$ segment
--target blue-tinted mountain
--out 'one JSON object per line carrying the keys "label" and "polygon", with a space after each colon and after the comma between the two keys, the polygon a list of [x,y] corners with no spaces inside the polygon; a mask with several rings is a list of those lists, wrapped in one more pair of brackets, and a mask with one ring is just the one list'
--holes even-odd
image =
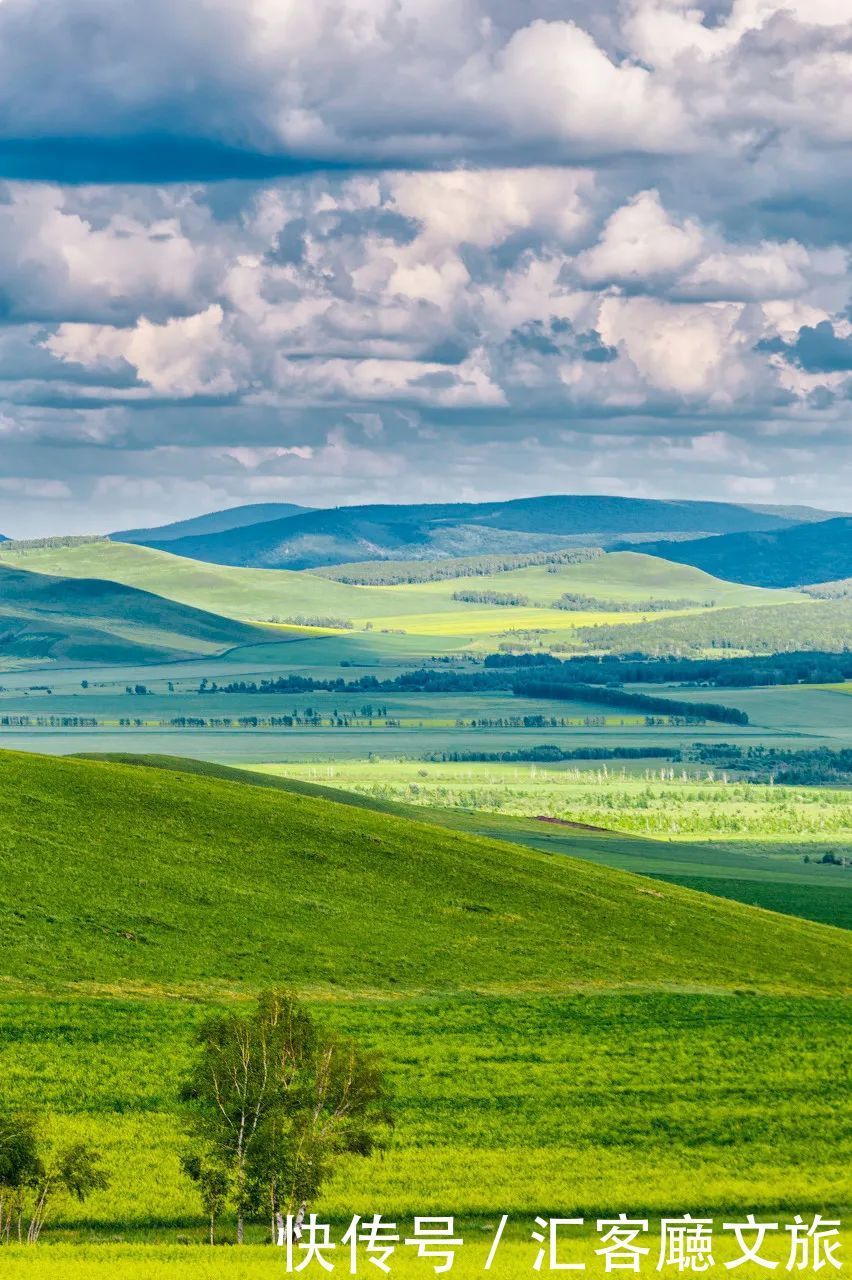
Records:
{"label": "blue-tinted mountain", "polygon": [[288,503],[266,503],[245,505],[219,511],[157,527],[119,531],[110,535],[112,540],[147,545],[153,540],[164,542],[190,536],[203,536],[303,514],[312,509]]}
{"label": "blue-tinted mountain", "polygon": [[852,577],[852,517],[840,517],[816,523],[801,524],[786,529],[758,532],[741,532],[686,542],[661,541],[642,546],[644,552],[693,566],[730,581],[765,587],[793,587],[833,581]]}
{"label": "blue-tinted mountain", "polygon": [[830,513],[801,510],[792,513],[724,503],[653,500],[581,495],[533,497],[502,502],[407,505],[368,505],[314,510],[271,521],[192,536],[163,538],[157,531],[144,543],[199,560],[237,566],[299,569],[356,561],[395,559],[431,559],[482,554],[556,550],[575,545],[610,545],[623,539],[633,543],[665,538],[687,538],[741,531],[784,529],[805,518],[826,519]]}

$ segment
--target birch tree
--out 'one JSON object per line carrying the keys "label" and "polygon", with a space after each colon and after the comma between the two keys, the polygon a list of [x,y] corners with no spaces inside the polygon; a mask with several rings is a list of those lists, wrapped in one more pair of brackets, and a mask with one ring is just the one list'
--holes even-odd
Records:
{"label": "birch tree", "polygon": [[31,1117],[14,1114],[0,1117],[0,1239],[8,1243],[14,1237],[20,1243],[37,1244],[56,1195],[65,1195],[83,1201],[94,1191],[105,1188],[109,1182],[101,1167],[99,1154],[88,1144],[81,1141],[59,1144],[46,1141],[40,1136],[37,1121]]}
{"label": "birch tree", "polygon": [[366,1155],[384,1142],[390,1127],[389,1096],[378,1061],[352,1044],[322,1033],[306,1009],[287,993],[266,992],[248,1017],[231,1012],[208,1020],[198,1031],[198,1054],[182,1093],[189,1106],[188,1126],[196,1146],[192,1157],[220,1169],[227,1180],[237,1218],[237,1241],[244,1241],[246,1219],[265,1215],[275,1239],[287,1215],[301,1221],[309,1201],[316,1197],[336,1157],[345,1153]]}

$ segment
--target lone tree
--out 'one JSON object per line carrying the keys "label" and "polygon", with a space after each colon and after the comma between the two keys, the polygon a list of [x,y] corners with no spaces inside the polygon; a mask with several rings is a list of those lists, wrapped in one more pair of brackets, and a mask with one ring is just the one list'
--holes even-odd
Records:
{"label": "lone tree", "polygon": [[232,1012],[206,1020],[197,1033],[198,1055],[182,1090],[194,1151],[184,1159],[184,1167],[199,1187],[211,1225],[211,1242],[216,1216],[229,1200],[237,1213],[237,1242],[243,1242],[245,1220],[265,1216],[270,1223],[274,1241],[289,1214],[298,1233],[308,1202],[315,1198],[338,1156],[348,1153],[364,1156],[385,1145],[392,1125],[389,1092],[377,1059],[350,1042],[328,1034],[318,1028],[308,1011],[288,993],[271,991],[260,995],[256,1009],[246,1017]]}
{"label": "lone tree", "polygon": [[32,1117],[13,1113],[0,1115],[0,1240],[10,1241],[13,1231],[18,1242],[38,1243],[50,1207],[57,1194],[65,1194],[83,1202],[91,1192],[107,1187],[109,1181],[101,1168],[99,1154],[85,1142],[74,1142],[57,1146],[40,1138],[37,1121]]}

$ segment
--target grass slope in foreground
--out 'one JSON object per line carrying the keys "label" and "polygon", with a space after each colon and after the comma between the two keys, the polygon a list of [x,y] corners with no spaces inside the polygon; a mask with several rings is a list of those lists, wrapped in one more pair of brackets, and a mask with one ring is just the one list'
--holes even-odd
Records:
{"label": "grass slope in foreground", "polygon": [[[850,951],[845,934],[565,858],[554,858],[307,796],[148,768],[0,754],[1,971],[7,993],[0,1003],[0,1081],[8,1103],[52,1106],[64,1132],[90,1137],[105,1150],[114,1185],[54,1219],[54,1238],[151,1242],[74,1250],[56,1245],[2,1256],[9,1276],[132,1279],[268,1275],[269,1250],[182,1252],[174,1240],[203,1241],[204,1222],[192,1189],[179,1171],[175,1098],[192,1031],[211,999],[227,1001],[266,983],[288,981],[311,994],[321,1019],[384,1053],[396,1095],[397,1135],[388,1156],[341,1167],[316,1210],[340,1220],[354,1213],[456,1213],[470,1236],[497,1212],[523,1216],[498,1278],[527,1272],[530,1219],[537,1213],[697,1212],[826,1210],[838,1204],[845,1178],[843,1057],[849,1034]],[[479,1252],[464,1256],[455,1274],[482,1274]],[[414,1263],[394,1274],[423,1274]]]}
{"label": "grass slope in foreground", "polygon": [[[578,826],[552,822],[555,796],[547,790],[548,771],[538,767],[526,775],[536,780],[536,797],[530,807],[509,801],[510,812],[488,810],[488,788],[484,807],[479,807],[470,782],[483,767],[455,766],[463,783],[461,795],[442,785],[440,799],[424,791],[423,776],[446,766],[381,763],[382,776],[391,775],[398,795],[409,800],[382,798],[377,792],[394,795],[393,784],[345,790],[376,771],[376,764],[293,766],[264,765],[246,769],[179,757],[124,754],[91,758],[172,770],[284,790],[429,823],[459,831],[660,878],[708,893],[810,920],[852,929],[852,877],[845,868],[818,863],[820,847],[810,845],[809,862],[779,846],[779,827],[789,840],[791,788],[766,789],[768,794],[782,793],[777,809],[771,811],[757,848],[729,833],[741,820],[740,812],[717,814],[728,826],[728,839],[722,839],[717,821],[711,842],[695,831],[690,841],[650,835],[608,829],[614,820],[613,807],[586,816],[591,821]],[[683,812],[677,788],[671,785],[650,801],[664,814]],[[831,814],[838,793],[798,789],[800,795],[813,799],[825,797]],[[597,775],[598,796],[609,799],[619,782]],[[848,832],[831,839],[832,850],[849,848]],[[559,814],[571,818],[573,801],[562,795]],[[715,789],[697,782],[692,787],[706,799]],[[650,787],[642,787],[641,803],[647,817]],[[331,777],[333,785],[309,781],[310,777]],[[621,793],[629,813],[631,796]],[[505,768],[518,779],[523,770]],[[410,778],[407,792],[399,776]],[[797,812],[797,823],[809,810]]]}
{"label": "grass slope in foreground", "polygon": [[533,852],[323,800],[178,773],[9,753],[0,757],[0,858],[4,883],[14,886],[0,908],[0,971],[28,983],[145,981],[181,992],[257,986],[283,975],[300,988],[360,991],[539,990],[563,991],[602,986],[728,989],[745,985],[763,990],[838,992],[850,977],[847,939],[829,928],[773,915],[578,861]]}

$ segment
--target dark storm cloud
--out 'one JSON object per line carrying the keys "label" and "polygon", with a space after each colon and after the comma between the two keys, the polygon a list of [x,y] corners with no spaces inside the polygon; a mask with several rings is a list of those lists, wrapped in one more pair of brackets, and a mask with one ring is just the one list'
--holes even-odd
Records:
{"label": "dark storm cloud", "polygon": [[671,0],[592,3],[584,0],[321,0],[149,0],[3,0],[0,17],[0,172],[17,179],[46,178],[61,182],[206,181],[297,176],[307,171],[421,165],[565,162],[605,156],[693,154],[709,146],[735,145],[745,159],[787,134],[831,144],[836,130],[803,100],[794,110],[779,68],[801,77],[801,90],[832,91],[832,72],[817,65],[844,43],[825,0],[789,0],[785,7],[749,0],[707,5],[703,14]]}

